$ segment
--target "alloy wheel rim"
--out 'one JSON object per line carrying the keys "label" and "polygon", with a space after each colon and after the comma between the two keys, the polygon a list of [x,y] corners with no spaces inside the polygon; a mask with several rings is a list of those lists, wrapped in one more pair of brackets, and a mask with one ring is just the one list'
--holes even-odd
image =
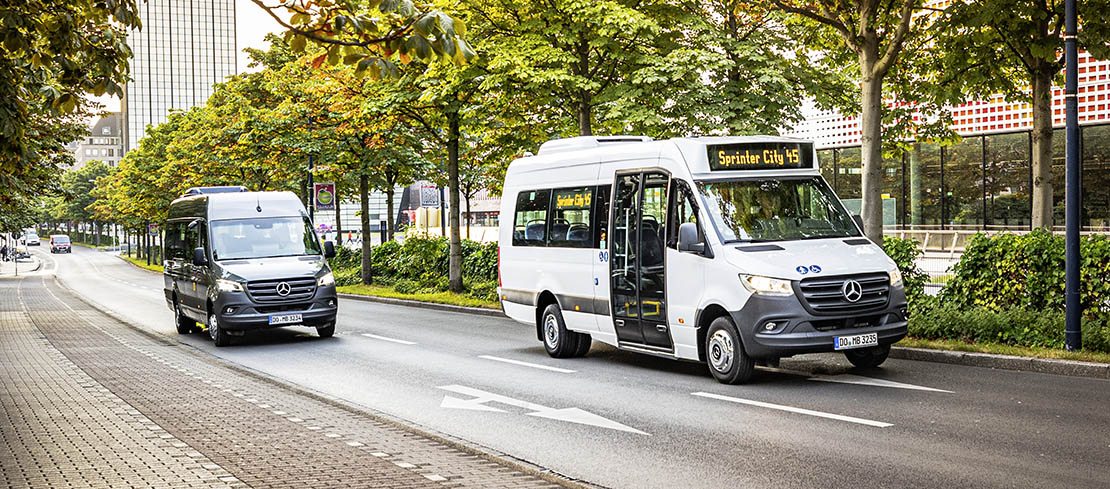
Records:
{"label": "alloy wheel rim", "polygon": [[549,348],[553,350],[557,348],[559,343],[558,332],[558,323],[554,315],[548,315],[545,319],[544,327],[545,335],[545,341]]}
{"label": "alloy wheel rim", "polygon": [[734,349],[731,335],[723,330],[719,330],[714,333],[709,342],[709,361],[714,370],[721,373],[726,373],[731,369],[734,358]]}
{"label": "alloy wheel rim", "polygon": [[216,340],[218,333],[218,321],[216,315],[212,314],[209,319],[209,331],[210,337],[214,340]]}

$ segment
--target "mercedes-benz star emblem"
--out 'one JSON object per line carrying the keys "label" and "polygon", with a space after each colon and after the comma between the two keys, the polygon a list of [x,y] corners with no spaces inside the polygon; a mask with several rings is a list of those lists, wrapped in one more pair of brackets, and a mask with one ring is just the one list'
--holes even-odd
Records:
{"label": "mercedes-benz star emblem", "polygon": [[276,291],[278,295],[284,297],[289,295],[291,291],[291,286],[285,282],[280,282],[276,287]]}
{"label": "mercedes-benz star emblem", "polygon": [[861,284],[854,280],[846,280],[842,286],[842,294],[848,302],[855,303],[861,299],[863,293]]}

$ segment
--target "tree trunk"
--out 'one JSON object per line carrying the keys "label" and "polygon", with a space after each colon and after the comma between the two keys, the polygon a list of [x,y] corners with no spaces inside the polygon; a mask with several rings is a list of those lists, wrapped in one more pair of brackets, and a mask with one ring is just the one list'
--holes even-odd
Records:
{"label": "tree trunk", "polygon": [[472,218],[471,209],[471,198],[468,194],[465,198],[466,220],[466,239],[471,240],[470,230]]}
{"label": "tree trunk", "polygon": [[583,89],[580,94],[577,111],[579,131],[579,136],[588,136],[592,135],[592,96]]}
{"label": "tree trunk", "polygon": [[883,236],[883,223],[881,194],[882,174],[881,134],[882,130],[882,81],[880,77],[868,76],[873,70],[875,59],[865,51],[860,56],[861,68],[865,74],[862,83],[861,142],[862,166],[861,214],[864,224],[865,235],[874,242],[881,245]]}
{"label": "tree trunk", "polygon": [[359,182],[360,199],[361,209],[360,218],[362,231],[361,274],[362,285],[368,285],[372,284],[372,259],[371,235],[369,215],[369,191],[368,178],[365,174],[361,174]]}
{"label": "tree trunk", "polygon": [[1032,176],[1033,180],[1032,199],[1032,227],[1051,229],[1053,225],[1053,212],[1052,145],[1053,134],[1052,119],[1052,71],[1043,69],[1033,75],[1032,86],[1032,115],[1033,119],[1032,140]]}
{"label": "tree trunk", "polygon": [[463,292],[463,287],[461,258],[461,245],[459,213],[459,115],[456,109],[448,114],[449,122],[448,145],[449,169],[449,205],[451,234],[450,241],[449,268],[449,287],[452,292]]}
{"label": "tree trunk", "polygon": [[392,241],[394,237],[395,225],[396,218],[394,212],[395,212],[393,198],[394,200],[395,190],[391,184],[386,190],[387,204],[387,217],[386,222],[387,230],[386,235],[388,240]]}

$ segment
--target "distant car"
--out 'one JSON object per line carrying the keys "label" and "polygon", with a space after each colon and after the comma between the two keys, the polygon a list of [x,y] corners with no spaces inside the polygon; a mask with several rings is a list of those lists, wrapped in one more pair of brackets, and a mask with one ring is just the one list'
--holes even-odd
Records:
{"label": "distant car", "polygon": [[65,235],[50,235],[51,253],[72,253],[71,245],[69,237]]}
{"label": "distant car", "polygon": [[34,233],[30,233],[26,235],[24,242],[28,246],[40,246],[40,239],[38,235]]}

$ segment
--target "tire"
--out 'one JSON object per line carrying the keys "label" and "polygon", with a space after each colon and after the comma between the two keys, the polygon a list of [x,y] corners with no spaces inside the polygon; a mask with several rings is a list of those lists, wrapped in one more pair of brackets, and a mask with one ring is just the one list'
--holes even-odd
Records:
{"label": "tire", "polygon": [[586,355],[589,351],[592,345],[592,337],[588,334],[570,332],[578,337],[578,341],[573,356],[576,357],[581,357]]}
{"label": "tire", "polygon": [[544,310],[541,320],[541,331],[545,348],[550,356],[556,358],[568,358],[574,356],[579,344],[577,334],[566,329],[564,320],[557,304],[550,304]]}
{"label": "tire", "polygon": [[726,316],[722,316],[713,320],[706,335],[705,353],[707,365],[712,375],[721,383],[732,385],[744,383],[750,379],[754,371],[754,360],[745,352],[736,327],[730,318]]}
{"label": "tire", "polygon": [[316,328],[319,338],[329,338],[334,335],[335,327],[335,321],[328,323],[328,325]]}
{"label": "tire", "polygon": [[856,367],[863,368],[874,368],[880,366],[888,357],[891,347],[890,345],[882,345],[878,346],[844,351],[844,353],[849,362]]}
{"label": "tire", "polygon": [[209,334],[213,341],[213,344],[217,347],[222,347],[230,345],[231,341],[231,337],[224,329],[219,327],[218,319],[215,313],[210,313],[209,317],[208,330]]}
{"label": "tire", "polygon": [[189,318],[182,313],[180,306],[177,302],[175,296],[175,302],[174,307],[176,327],[178,334],[190,334],[197,328],[196,321]]}

